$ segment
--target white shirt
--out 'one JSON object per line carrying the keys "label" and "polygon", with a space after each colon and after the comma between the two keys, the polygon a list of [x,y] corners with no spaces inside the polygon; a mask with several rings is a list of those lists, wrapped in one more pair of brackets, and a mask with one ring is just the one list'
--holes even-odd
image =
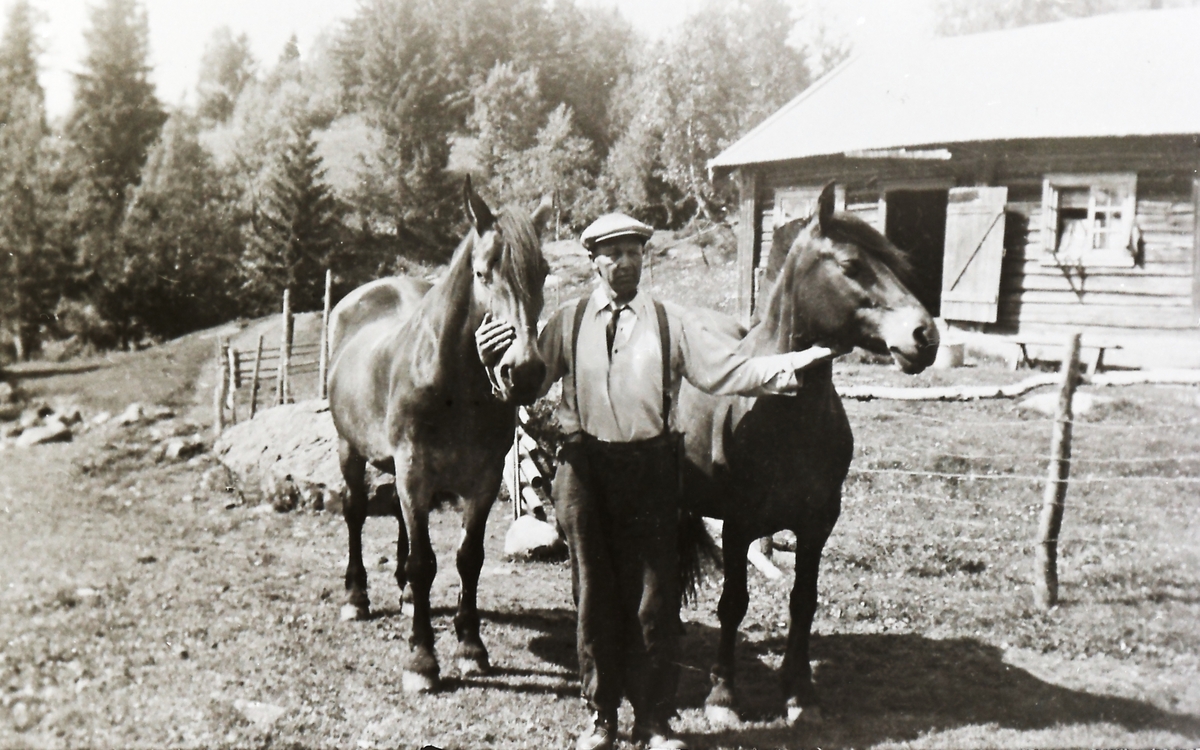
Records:
{"label": "white shirt", "polygon": [[[556,415],[565,434],[581,430],[604,441],[627,442],[652,438],[664,432],[662,417],[662,360],[657,319],[652,298],[639,291],[618,320],[611,361],[607,353],[606,330],[614,308],[606,289],[598,287],[587,301],[577,343],[577,362],[572,362],[571,338],[577,302],[567,303],[554,312],[539,338],[539,348],[548,368],[543,393],[556,379],[564,378],[563,396]],[[796,385],[795,371],[811,362],[811,356],[798,352],[752,358],[738,352],[740,330],[732,320],[715,312],[664,303],[671,340],[669,384],[674,397],[683,377],[702,391],[722,395],[767,395]]]}

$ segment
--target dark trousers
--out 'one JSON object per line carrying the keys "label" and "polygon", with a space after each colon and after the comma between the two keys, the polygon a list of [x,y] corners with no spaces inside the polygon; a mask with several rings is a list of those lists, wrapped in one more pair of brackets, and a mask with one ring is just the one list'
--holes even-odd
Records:
{"label": "dark trousers", "polygon": [[649,440],[629,443],[606,443],[587,436],[564,445],[554,485],[556,514],[566,536],[571,555],[573,581],[578,610],[577,645],[583,696],[603,720],[615,721],[622,694],[630,699],[637,724],[658,728],[672,716],[678,677],[677,654],[680,600],[678,573],[679,486],[676,442],[670,434]]}

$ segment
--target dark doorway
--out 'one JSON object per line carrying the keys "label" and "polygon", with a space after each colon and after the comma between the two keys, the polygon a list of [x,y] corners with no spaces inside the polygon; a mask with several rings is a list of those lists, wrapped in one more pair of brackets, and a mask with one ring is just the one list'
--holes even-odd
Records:
{"label": "dark doorway", "polygon": [[917,287],[913,291],[934,317],[939,315],[947,212],[948,190],[897,190],[887,192],[886,225],[885,234],[890,241],[909,255],[918,280]]}

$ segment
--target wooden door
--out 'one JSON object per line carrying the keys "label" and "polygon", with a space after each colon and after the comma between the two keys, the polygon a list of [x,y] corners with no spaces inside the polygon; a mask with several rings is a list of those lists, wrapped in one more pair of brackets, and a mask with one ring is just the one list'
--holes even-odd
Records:
{"label": "wooden door", "polygon": [[1005,223],[1006,187],[951,188],[948,197],[941,298],[941,317],[948,320],[995,323],[997,319]]}

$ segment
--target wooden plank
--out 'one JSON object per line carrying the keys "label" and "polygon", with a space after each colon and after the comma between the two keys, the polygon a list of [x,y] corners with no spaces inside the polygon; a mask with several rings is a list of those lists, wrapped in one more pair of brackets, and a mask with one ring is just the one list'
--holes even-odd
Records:
{"label": "wooden plank", "polygon": [[1065,277],[1062,273],[1048,274],[1022,274],[1018,268],[1005,266],[1005,274],[1001,286],[1001,293],[1023,291],[1058,292],[1075,296],[1077,291],[1082,291],[1085,296],[1091,294],[1110,294],[1137,295],[1153,297],[1182,297],[1190,299],[1193,281],[1188,275],[1131,275],[1125,276],[1089,275],[1081,279],[1077,276]]}
{"label": "wooden plank", "polygon": [[941,297],[941,315],[944,319],[989,323],[996,321],[1001,272],[1007,187],[1002,187],[950,188],[948,196]]}
{"label": "wooden plank", "polygon": [[1193,284],[1192,298],[1193,302],[1193,320],[1200,321],[1200,224],[1197,220],[1200,216],[1200,169],[1193,178],[1193,201],[1192,228],[1193,248],[1192,252]]}
{"label": "wooden plank", "polygon": [[1091,306],[1105,307],[1156,306],[1167,308],[1191,307],[1191,296],[1151,296],[1139,294],[1104,293],[1086,293],[1081,296],[1069,292],[1028,290],[1022,290],[1005,292],[1000,295],[1001,303],[1007,305],[1049,304],[1074,307]]}
{"label": "wooden plank", "polygon": [[[1192,263],[1161,263],[1155,262],[1135,267],[1094,267],[1086,269],[1088,278],[1186,277],[1190,278],[1192,274]],[[1057,266],[1043,264],[1038,257],[1014,257],[1010,255],[1005,259],[1004,274],[1017,273],[1028,276],[1047,276],[1062,277],[1062,269]]]}
{"label": "wooden plank", "polygon": [[1123,307],[1102,307],[1082,305],[1063,305],[1038,303],[1001,306],[997,323],[1008,326],[1035,324],[1053,324],[1088,325],[1144,329],[1185,330],[1198,328],[1193,311],[1186,307],[1170,307],[1159,305],[1143,305]]}
{"label": "wooden plank", "polygon": [[757,192],[758,179],[755,172],[747,168],[742,168],[737,171],[740,199],[740,219],[738,237],[737,271],[738,277],[738,306],[739,318],[744,325],[749,325],[755,307],[754,290],[754,272],[760,250],[759,241],[758,221],[761,205]]}

